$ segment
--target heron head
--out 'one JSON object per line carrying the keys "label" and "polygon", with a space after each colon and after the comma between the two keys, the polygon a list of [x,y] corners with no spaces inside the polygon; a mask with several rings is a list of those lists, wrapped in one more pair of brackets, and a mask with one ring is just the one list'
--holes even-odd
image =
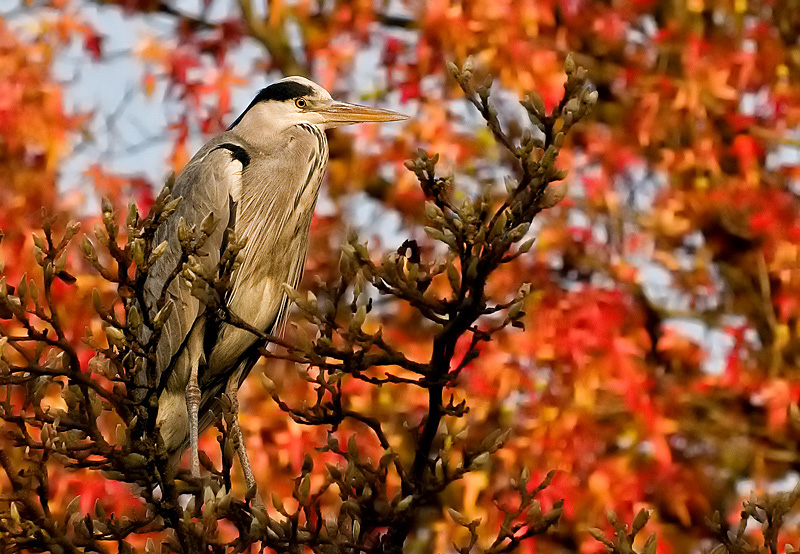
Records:
{"label": "heron head", "polygon": [[294,76],[283,79],[261,90],[248,107],[230,127],[231,130],[254,125],[262,128],[269,127],[275,132],[303,123],[316,125],[324,129],[365,122],[380,122],[404,120],[407,116],[387,110],[337,101],[321,86],[303,77]]}

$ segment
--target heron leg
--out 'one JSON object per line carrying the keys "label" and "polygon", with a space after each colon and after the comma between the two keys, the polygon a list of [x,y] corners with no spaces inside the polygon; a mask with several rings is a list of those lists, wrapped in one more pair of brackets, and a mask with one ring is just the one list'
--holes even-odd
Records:
{"label": "heron leg", "polygon": [[200,477],[199,448],[199,429],[198,414],[201,397],[201,391],[198,384],[198,369],[197,364],[192,364],[189,379],[186,388],[186,397],[188,412],[188,418],[191,459],[191,470],[194,477]]}
{"label": "heron leg", "polygon": [[231,435],[234,447],[239,458],[247,485],[248,489],[255,485],[255,481],[252,470],[246,450],[238,418],[239,409],[237,384],[239,378],[231,378],[228,382],[226,389],[226,394],[231,402]]}

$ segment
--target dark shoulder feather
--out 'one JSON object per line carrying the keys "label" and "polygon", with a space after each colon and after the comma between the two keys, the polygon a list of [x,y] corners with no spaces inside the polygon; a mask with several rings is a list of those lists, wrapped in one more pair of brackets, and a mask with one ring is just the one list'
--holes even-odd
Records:
{"label": "dark shoulder feather", "polygon": [[243,146],[229,142],[225,142],[214,148],[214,150],[224,149],[229,151],[233,159],[239,161],[242,165],[243,169],[247,167],[251,161],[251,157],[248,151]]}

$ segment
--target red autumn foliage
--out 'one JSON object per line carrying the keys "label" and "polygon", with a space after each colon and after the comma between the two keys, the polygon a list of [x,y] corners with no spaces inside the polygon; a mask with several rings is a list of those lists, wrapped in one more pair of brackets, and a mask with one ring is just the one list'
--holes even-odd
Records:
{"label": "red autumn foliage", "polygon": [[[556,476],[541,498],[544,509],[565,500],[558,531],[525,544],[529,552],[602,551],[605,547],[587,534],[592,526],[614,533],[606,518],[610,510],[629,523],[643,506],[655,511],[645,531],[658,534],[660,552],[696,552],[712,534],[704,520],[716,509],[735,524],[741,507],[742,483],[761,492],[800,473],[800,201],[798,197],[800,101],[800,22],[796,0],[667,2],[634,0],[407,2],[399,16],[374,3],[271,2],[266,20],[254,14],[249,0],[240,0],[237,14],[216,22],[147,2],[115,2],[130,14],[175,19],[178,32],[168,40],[143,37],[134,60],[145,65],[140,92],[158,101],[157,90],[181,99],[181,111],[164,131],[170,138],[169,153],[154,162],[177,172],[191,156],[190,132],[218,133],[242,106],[233,104],[232,91],[249,83],[233,69],[238,44],[248,35],[264,46],[266,60],[257,69],[307,73],[336,94],[346,94],[364,72],[355,68],[359,50],[372,49],[381,66],[372,97],[399,103],[413,118],[393,136],[370,126],[332,135],[326,194],[334,206],[315,218],[304,287],[314,290],[332,279],[353,209],[344,209],[362,190],[413,235],[423,221],[425,198],[401,163],[419,146],[436,153],[466,186],[494,184],[494,169],[508,162],[487,131],[472,125],[443,66],[469,57],[513,97],[536,90],[548,111],[562,99],[564,55],[572,51],[600,94],[594,114],[575,128],[558,163],[569,171],[570,196],[538,220],[532,252],[505,266],[488,285],[499,301],[529,281],[533,290],[524,307],[524,328],[500,332],[459,375],[472,410],[448,431],[468,430],[473,441],[495,429],[511,430],[509,443],[490,464],[441,494],[467,518],[483,517],[481,537],[487,538],[502,524],[490,509],[505,482],[524,464],[536,478],[555,468]],[[78,13],[56,6],[51,13],[32,14],[41,26],[36,37],[0,23],[0,225],[6,234],[0,253],[11,283],[35,266],[30,237],[44,205],[50,213],[80,213],[76,201],[57,192],[59,169],[69,158],[71,141],[91,116],[68,112],[51,64],[77,36],[95,63],[103,60],[106,30],[86,25]],[[288,498],[305,454],[325,443],[325,432],[288,421],[254,377],[244,385],[242,422],[260,486]],[[411,392],[397,396],[356,382],[346,393],[354,405],[370,407],[393,430],[390,440],[399,452],[410,447],[401,424],[421,420],[426,401]],[[67,264],[78,284],[54,288],[73,341],[79,345],[86,326],[100,328],[91,311],[91,289],[107,286],[72,253]],[[56,513],[79,493],[83,510],[97,500],[113,511],[131,508],[130,499],[100,477],[61,473],[53,475]],[[145,211],[153,202],[153,192],[141,178],[108,172],[102,164],[86,167],[86,187],[122,207],[132,198]],[[401,344],[407,357],[422,359],[429,354],[429,332],[417,314],[399,308],[367,321]],[[417,552],[446,552],[466,531],[444,517],[433,524],[434,534],[415,538]],[[289,367],[272,361],[263,367],[287,398],[303,400],[310,391]],[[378,222],[366,228],[377,235],[376,251],[394,246]],[[795,523],[785,525],[780,541],[798,546],[799,532]],[[365,440],[358,447],[379,458],[380,446]],[[209,434],[202,445],[214,460],[215,439]],[[357,429],[336,430],[343,444]],[[511,122],[511,131],[521,135],[522,124]]]}

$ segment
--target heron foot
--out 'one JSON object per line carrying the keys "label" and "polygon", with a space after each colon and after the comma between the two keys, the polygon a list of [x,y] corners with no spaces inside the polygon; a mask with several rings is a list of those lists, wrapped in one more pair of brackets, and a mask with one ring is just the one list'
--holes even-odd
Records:
{"label": "heron foot", "polygon": [[[256,484],[245,446],[243,436],[238,418],[239,407],[238,398],[238,392],[235,387],[229,383],[226,392],[231,404],[230,411],[232,416],[230,430],[234,448],[237,453],[244,475],[248,489],[256,487]],[[260,497],[257,492],[254,499],[254,505],[264,505]]]}

